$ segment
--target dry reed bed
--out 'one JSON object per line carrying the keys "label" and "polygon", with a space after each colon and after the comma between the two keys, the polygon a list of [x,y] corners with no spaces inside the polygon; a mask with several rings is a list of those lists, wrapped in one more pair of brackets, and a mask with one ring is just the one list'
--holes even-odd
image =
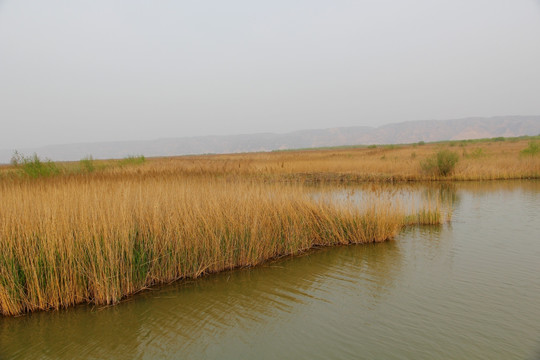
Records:
{"label": "dry reed bed", "polygon": [[[229,178],[239,177],[270,182],[305,182],[309,183],[326,182],[385,182],[408,181],[528,179],[540,179],[540,156],[523,156],[520,152],[528,146],[530,139],[508,139],[504,141],[493,141],[434,143],[422,145],[397,145],[338,149],[302,150],[278,152],[185,156],[147,159],[144,164],[137,166],[122,166],[122,160],[95,160],[95,167],[99,169],[100,176],[127,177],[135,175],[166,176],[195,176]],[[458,154],[459,160],[454,170],[447,176],[423,172],[420,163],[444,148]],[[16,177],[16,169],[10,166],[0,165],[0,182]],[[68,173],[76,172],[81,166],[76,162],[58,164]]]}
{"label": "dry reed bed", "polygon": [[41,309],[57,309],[80,303],[114,304],[126,296],[157,283],[168,282],[237,267],[251,266],[276,257],[298,253],[317,246],[377,242],[392,238],[406,224],[442,222],[438,207],[420,209],[418,213],[406,214],[401,205],[387,196],[375,195],[372,202],[361,209],[349,201],[333,201],[327,196],[313,196],[311,191],[300,185],[268,184],[237,179],[226,180],[203,176],[186,177],[177,173],[152,172],[147,169],[143,174],[129,172],[96,174],[89,176],[63,176],[45,179],[0,181],[0,188],[0,313],[4,315],[14,315]]}
{"label": "dry reed bed", "polygon": [[[322,182],[373,182],[455,180],[540,179],[540,156],[521,156],[520,151],[527,147],[529,140],[509,140],[496,142],[461,143],[394,146],[381,146],[374,148],[329,149],[262,153],[187,156],[149,159],[145,164],[137,168],[125,169],[111,168],[108,172],[115,173],[129,171],[134,173],[167,174],[183,174],[189,176],[239,176],[270,181],[305,182],[311,183]],[[446,177],[423,172],[420,165],[422,161],[436,153],[443,148],[459,154],[459,160],[453,172]]]}

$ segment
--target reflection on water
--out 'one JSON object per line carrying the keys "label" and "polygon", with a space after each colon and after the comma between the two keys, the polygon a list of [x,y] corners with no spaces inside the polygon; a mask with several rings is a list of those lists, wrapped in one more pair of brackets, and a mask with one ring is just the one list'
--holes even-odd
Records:
{"label": "reflection on water", "polygon": [[[16,318],[0,318],[0,359],[194,359],[283,358],[325,359],[329,358],[372,359],[522,359],[533,358],[540,347],[540,182],[507,182],[411,185],[399,186],[389,190],[421,198],[437,199],[454,207],[453,223],[441,226],[408,228],[393,241],[378,244],[320,249],[301,256],[279,260],[260,267],[222,273],[190,282],[173,284],[139,294],[116,306],[99,308],[83,306],[61,311],[36,313]],[[365,187],[356,187],[355,195],[367,191]],[[351,192],[350,186],[336,192]]]}
{"label": "reflection on water", "polygon": [[369,207],[373,204],[387,204],[400,207],[408,214],[412,214],[422,209],[429,208],[439,208],[443,214],[450,213],[454,207],[459,205],[460,197],[456,183],[440,182],[431,183],[373,184],[359,184],[353,185],[341,184],[336,186],[320,185],[316,185],[312,186],[313,192],[313,196],[318,199],[324,199],[328,201],[334,201],[351,202],[360,208]]}

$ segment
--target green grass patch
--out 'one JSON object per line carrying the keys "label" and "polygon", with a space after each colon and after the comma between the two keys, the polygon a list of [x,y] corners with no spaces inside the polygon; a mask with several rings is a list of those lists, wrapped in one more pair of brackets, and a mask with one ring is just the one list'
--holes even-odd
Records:
{"label": "green grass patch", "polygon": [[540,145],[538,142],[534,141],[530,141],[528,144],[528,146],[524,149],[520,151],[520,154],[524,156],[532,156],[540,154]]}
{"label": "green grass patch", "polygon": [[96,167],[93,159],[92,156],[87,156],[79,161],[79,164],[82,172],[85,172],[90,173],[95,171]]}
{"label": "green grass patch", "polygon": [[146,160],[146,158],[142,155],[134,156],[136,155],[131,155],[119,161],[119,163],[121,166],[132,165],[138,165],[143,164]]}
{"label": "green grass patch", "polygon": [[60,173],[60,169],[55,163],[50,160],[41,160],[35,152],[32,156],[25,156],[15,151],[11,159],[11,163],[17,170],[22,176],[27,176],[32,178],[47,177],[57,175]]}

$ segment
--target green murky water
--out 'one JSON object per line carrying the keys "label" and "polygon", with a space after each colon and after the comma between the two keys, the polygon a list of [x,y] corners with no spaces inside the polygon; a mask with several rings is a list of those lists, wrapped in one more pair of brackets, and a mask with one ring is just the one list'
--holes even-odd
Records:
{"label": "green murky water", "polygon": [[[302,256],[281,260],[257,268],[232,271],[185,283],[173,284],[139,294],[114,307],[80,306],[69,310],[37,313],[15,318],[0,318],[0,359],[333,359],[537,359],[540,355],[540,182],[500,182],[496,183],[466,183],[443,187],[443,195],[454,200],[454,215],[451,225],[407,229],[393,241],[381,244],[323,249]],[[436,187],[430,190],[415,188],[415,192],[438,191]]]}

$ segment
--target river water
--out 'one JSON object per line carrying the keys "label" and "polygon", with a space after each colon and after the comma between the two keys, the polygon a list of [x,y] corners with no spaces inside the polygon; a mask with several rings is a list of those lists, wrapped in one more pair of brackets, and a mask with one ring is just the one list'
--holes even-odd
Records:
{"label": "river water", "polygon": [[188,282],[173,284],[139,294],[114,307],[95,307],[84,305],[61,311],[41,312],[14,318],[0,318],[0,359],[386,359],[540,359],[540,182],[461,183],[442,187],[416,188],[416,192],[439,191],[452,199],[454,209],[452,223],[439,226],[407,228],[395,240],[379,244],[329,248],[273,262],[256,268],[231,271]]}

